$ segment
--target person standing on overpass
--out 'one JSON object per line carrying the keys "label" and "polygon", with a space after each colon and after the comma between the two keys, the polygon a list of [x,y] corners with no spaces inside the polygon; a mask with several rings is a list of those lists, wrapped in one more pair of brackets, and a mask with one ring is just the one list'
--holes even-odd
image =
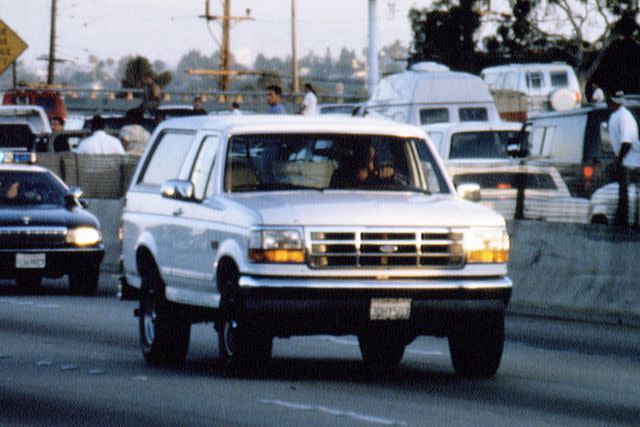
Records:
{"label": "person standing on overpass", "polygon": [[267,102],[269,106],[267,112],[270,114],[287,114],[285,109],[281,102],[282,90],[280,86],[276,85],[272,85],[267,87]]}
{"label": "person standing on overpass", "polygon": [[[614,225],[628,225],[629,217],[628,181],[640,182],[640,143],[638,129],[638,125],[634,116],[624,105],[625,101],[624,91],[617,91],[614,95],[610,96],[607,100],[611,113],[608,123],[608,128],[615,157],[613,163],[613,174],[619,184],[618,206],[614,220]],[[634,225],[638,226],[638,213],[636,208]]]}
{"label": "person standing on overpass", "polygon": [[76,153],[81,154],[125,154],[124,149],[119,139],[107,134],[104,130],[106,126],[105,120],[99,115],[95,115],[91,121],[91,125],[92,135],[80,141],[76,150]]}

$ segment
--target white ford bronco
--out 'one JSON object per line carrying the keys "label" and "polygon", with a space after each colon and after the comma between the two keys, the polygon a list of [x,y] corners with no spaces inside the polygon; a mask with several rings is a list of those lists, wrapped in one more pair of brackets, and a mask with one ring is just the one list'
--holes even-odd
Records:
{"label": "white ford bronco", "polygon": [[513,286],[507,275],[509,240],[503,217],[487,208],[458,197],[438,155],[422,130],[405,124],[361,118],[281,116],[200,116],[164,121],[155,131],[133,177],[123,212],[123,265],[127,284],[139,290],[139,341],[146,361],[151,364],[183,364],[187,353],[192,322],[214,322],[222,360],[230,372],[262,370],[270,360],[273,338],[307,334],[357,334],[364,363],[375,370],[397,367],[408,344],[421,334],[448,337],[453,366],[458,375],[491,377],[497,371],[503,351],[505,310]]}

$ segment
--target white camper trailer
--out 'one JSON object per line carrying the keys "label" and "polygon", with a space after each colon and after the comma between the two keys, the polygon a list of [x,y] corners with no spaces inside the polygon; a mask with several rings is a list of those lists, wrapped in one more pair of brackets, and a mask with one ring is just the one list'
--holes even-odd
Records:
{"label": "white camper trailer", "polygon": [[397,121],[418,125],[452,122],[481,121],[495,121],[500,119],[495,102],[486,83],[478,76],[463,72],[454,72],[444,65],[431,62],[416,63],[407,71],[387,76],[380,81],[376,91],[363,108],[363,114],[382,115]]}

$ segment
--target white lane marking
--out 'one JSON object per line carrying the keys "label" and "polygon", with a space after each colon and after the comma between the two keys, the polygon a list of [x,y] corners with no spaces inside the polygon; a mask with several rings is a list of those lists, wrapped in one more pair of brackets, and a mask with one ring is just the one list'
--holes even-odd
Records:
{"label": "white lane marking", "polygon": [[77,366],[75,364],[67,363],[69,364],[64,364],[60,366],[60,369],[63,370],[73,370],[77,369]]}
{"label": "white lane marking", "polygon": [[54,309],[62,307],[58,304],[48,304],[42,303],[40,304],[35,304],[36,307],[43,308],[50,308]]}
{"label": "white lane marking", "polygon": [[359,421],[363,421],[375,424],[388,425],[408,425],[405,421],[396,420],[378,417],[364,414],[360,414],[352,411],[345,411],[324,406],[303,404],[304,403],[289,402],[278,400],[272,400],[260,399],[260,403],[279,406],[289,409],[304,411],[315,411],[323,414],[351,418]]}
{"label": "white lane marking", "polygon": [[45,367],[52,366],[53,364],[53,362],[46,360],[39,360],[41,361],[37,361],[35,365],[39,367]]}
{"label": "white lane marking", "polygon": [[[320,340],[332,342],[333,343],[342,345],[357,346],[359,345],[357,341],[348,339],[331,337],[332,336],[325,336],[320,338]],[[440,351],[428,351],[408,348],[405,353],[433,356],[434,355],[443,355],[444,353]]]}
{"label": "white lane marking", "polygon": [[41,308],[60,308],[61,306],[60,304],[46,303],[35,303],[32,301],[27,300],[5,299],[0,299],[0,303],[6,304],[19,305],[32,305]]}
{"label": "white lane marking", "polygon": [[57,309],[61,307],[61,304],[47,303],[35,303],[32,301],[25,300],[27,301],[12,299],[8,299],[0,299],[0,304],[4,304],[21,305],[19,306],[28,305],[32,305],[39,308],[52,309]]}
{"label": "white lane marking", "polygon": [[131,379],[135,381],[147,381],[148,379],[148,377],[144,375],[136,375],[138,376],[133,376]]}
{"label": "white lane marking", "polygon": [[428,351],[412,349],[407,349],[406,352],[407,353],[423,355],[431,355],[429,356],[436,355],[443,355],[444,353],[440,351]]}
{"label": "white lane marking", "polygon": [[91,369],[87,372],[91,375],[101,375],[105,373],[106,372],[102,369],[96,368],[92,369]]}

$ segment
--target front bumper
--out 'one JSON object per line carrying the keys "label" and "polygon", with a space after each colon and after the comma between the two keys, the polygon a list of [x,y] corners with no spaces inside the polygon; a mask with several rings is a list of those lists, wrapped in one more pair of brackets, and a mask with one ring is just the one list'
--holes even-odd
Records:
{"label": "front bumper", "polygon": [[[0,249],[0,277],[5,278],[15,278],[17,274],[25,273],[39,275],[43,277],[57,277],[77,271],[86,270],[97,265],[98,268],[104,256],[104,247],[102,245],[88,248],[61,248],[13,249]],[[16,268],[16,253],[27,254],[45,254],[45,266],[42,268],[34,268],[30,269]]]}
{"label": "front bumper", "polygon": [[[350,280],[346,279],[328,280],[303,280],[242,276],[239,281],[243,313],[249,319],[275,335],[284,336],[316,333],[339,334],[356,334],[374,324],[379,325],[400,326],[413,335],[434,335],[445,336],[461,321],[477,316],[503,314],[511,295],[512,283],[508,277],[481,279],[432,280]],[[378,298],[411,299],[410,317],[405,320],[370,320],[371,301]]]}

